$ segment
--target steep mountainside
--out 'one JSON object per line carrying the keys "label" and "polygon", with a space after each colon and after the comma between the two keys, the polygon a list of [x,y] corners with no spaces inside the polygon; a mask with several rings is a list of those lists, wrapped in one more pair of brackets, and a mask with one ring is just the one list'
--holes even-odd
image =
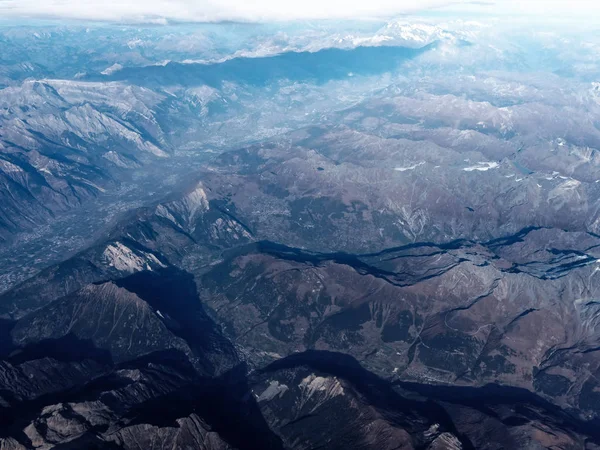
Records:
{"label": "steep mountainside", "polygon": [[32,229],[56,215],[81,204],[117,185],[125,172],[153,159],[167,157],[170,150],[153,110],[165,98],[150,91],[117,84],[94,84],[65,81],[29,81],[18,87],[10,87],[0,91],[0,183],[1,187],[0,239],[7,239],[16,233]]}
{"label": "steep mountainside", "polygon": [[[331,166],[315,151],[296,145],[294,159],[278,143],[225,153],[187,189],[128,215],[112,230],[107,239],[23,283],[1,296],[3,348],[2,403],[5,413],[4,447],[65,445],[126,449],[150,439],[159,448],[188,445],[210,448],[433,448],[592,448],[600,442],[595,426],[600,414],[596,400],[599,337],[596,330],[600,238],[591,233],[554,227],[529,227],[507,237],[491,239],[458,239],[446,243],[422,242],[377,249],[382,243],[406,243],[406,234],[371,247],[349,239],[352,229],[375,233],[370,215],[382,189],[368,204],[336,213],[314,198],[344,198],[344,176],[332,181],[334,167],[351,166],[343,161]],[[271,221],[259,219],[264,204],[286,208],[300,200],[311,214],[289,215],[285,227],[271,211]],[[247,440],[259,430],[261,442]],[[402,229],[401,223],[388,219],[388,225]],[[305,249],[289,245],[303,239]],[[314,190],[305,190],[302,183],[314,183]],[[279,192],[269,173],[278,176]],[[329,251],[314,251],[322,242]],[[279,238],[279,242],[263,240],[268,235]]]}
{"label": "steep mountainside", "polygon": [[0,450],[93,449],[314,450],[318,449],[495,450],[506,449],[599,450],[600,446],[600,128],[600,94],[597,33],[557,32],[508,24],[432,19],[427,23],[398,20],[387,23],[231,24],[0,26]]}

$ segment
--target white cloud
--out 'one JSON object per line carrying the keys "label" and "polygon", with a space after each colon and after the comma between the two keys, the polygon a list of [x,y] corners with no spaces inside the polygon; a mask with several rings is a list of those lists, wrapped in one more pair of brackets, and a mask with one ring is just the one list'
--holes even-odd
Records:
{"label": "white cloud", "polygon": [[138,21],[162,23],[168,21],[219,21],[223,20],[246,21],[259,21],[312,19],[383,18],[406,13],[414,13],[433,8],[449,8],[455,11],[557,15],[579,13],[587,15],[600,12],[600,6],[589,0],[292,0],[105,0],[0,0],[0,18],[31,17],[49,17],[111,21]]}
{"label": "white cloud", "polygon": [[448,0],[409,1],[395,0],[352,1],[344,0],[305,0],[301,1],[275,0],[98,0],[0,0],[0,16],[52,17],[118,21],[137,20],[213,21],[230,20],[252,21],[273,20],[376,17],[383,17],[401,13],[408,13],[449,4]]}

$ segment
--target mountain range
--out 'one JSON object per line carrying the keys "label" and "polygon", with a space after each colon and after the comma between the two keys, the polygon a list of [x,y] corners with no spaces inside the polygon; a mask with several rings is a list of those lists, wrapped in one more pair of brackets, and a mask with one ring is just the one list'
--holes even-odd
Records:
{"label": "mountain range", "polygon": [[[566,52],[558,40],[550,47],[544,34],[517,42],[479,25],[472,33],[464,23],[410,24],[396,21],[385,24],[327,25],[302,36],[303,27],[279,31],[252,25],[226,24],[152,28],[93,26],[86,29],[0,28],[0,47],[13,49],[0,57],[0,276],[0,449],[450,449],[600,449],[600,331],[600,173],[597,87],[583,49]],[[17,47],[27,53],[27,64],[20,62]],[[72,56],[65,64],[52,58]]]}

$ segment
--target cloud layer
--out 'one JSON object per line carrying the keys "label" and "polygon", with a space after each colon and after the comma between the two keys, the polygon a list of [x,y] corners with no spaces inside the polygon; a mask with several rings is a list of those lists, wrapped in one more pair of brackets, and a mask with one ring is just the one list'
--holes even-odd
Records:
{"label": "cloud layer", "polygon": [[147,22],[184,21],[208,22],[228,20],[237,21],[271,21],[303,19],[341,19],[384,18],[400,14],[415,13],[428,9],[445,8],[466,12],[520,13],[529,14],[557,15],[579,13],[583,14],[598,13],[600,8],[588,0],[407,0],[258,0],[251,1],[244,0],[0,0],[0,18],[33,17],[37,18],[44,17],[109,21],[138,21]]}
{"label": "cloud layer", "polygon": [[384,17],[396,14],[416,12],[420,10],[448,5],[449,0],[427,0],[423,1],[389,0],[356,1],[338,0],[311,0],[295,1],[257,0],[251,1],[241,0],[54,0],[0,0],[0,16],[54,17],[116,21],[131,20],[157,20],[162,19],[180,21],[220,21],[224,20],[245,21],[258,21],[273,20],[380,17]]}

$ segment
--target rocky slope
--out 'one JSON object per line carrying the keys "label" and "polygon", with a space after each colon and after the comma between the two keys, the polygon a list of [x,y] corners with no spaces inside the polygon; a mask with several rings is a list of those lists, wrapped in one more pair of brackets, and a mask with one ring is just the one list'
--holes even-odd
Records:
{"label": "rocky slope", "polygon": [[[0,116],[0,239],[7,239],[112,188],[138,168],[193,152],[180,165],[195,159],[197,149],[218,153],[198,170],[161,165],[153,184],[193,171],[192,181],[158,201],[143,197],[144,206],[125,213],[108,231],[92,227],[94,244],[67,257],[60,243],[40,247],[61,259],[0,295],[0,449],[28,448],[387,449],[600,448],[598,297],[600,260],[598,127],[593,118],[599,113],[597,90],[582,80],[524,75],[517,81],[505,73],[453,73],[449,83],[444,69],[434,78],[421,72],[455,63],[452,55],[471,49],[443,31],[423,28],[423,44],[441,36],[450,41],[418,49],[361,46],[338,41],[339,48],[270,53],[264,58],[231,57],[210,62],[107,65],[104,55],[90,67],[102,68],[68,81],[24,79],[42,68],[15,66],[1,72]],[[13,259],[45,264],[39,248],[14,247]],[[380,37],[399,31],[382,29]]]}
{"label": "rocky slope", "polygon": [[[322,219],[308,213],[303,225],[260,220],[258,207],[267,199],[287,206],[292,198],[311,198],[316,192],[301,189],[307,165],[300,146],[295,160],[276,156],[279,147],[261,146],[225,154],[188,189],[127,215],[103,241],[59,265],[51,267],[2,296],[2,372],[3,442],[4,448],[77,448],[192,447],[205,448],[542,448],[596,448],[600,440],[595,427],[599,412],[596,402],[599,338],[596,329],[600,240],[594,233],[550,227],[529,227],[507,237],[483,240],[460,239],[444,243],[424,242],[401,245],[374,252],[360,241],[352,247],[347,218],[372,230],[369,206],[346,210],[333,218],[328,207],[304,200]],[[275,190],[266,173],[283,173],[290,184],[287,194]],[[305,249],[282,244],[305,238]],[[248,187],[234,195],[236,177]],[[325,240],[333,252],[313,250]],[[332,175],[316,166],[313,177]],[[264,241],[265,235],[279,236],[280,242]],[[253,198],[254,209],[240,199]],[[332,195],[343,197],[331,182]]]}
{"label": "rocky slope", "polygon": [[63,81],[28,81],[17,87],[9,87],[0,91],[0,179],[2,208],[0,208],[0,239],[7,240],[16,233],[29,230],[59,214],[75,207],[116,186],[127,171],[158,158],[166,158],[171,150],[153,110],[165,98],[150,91],[117,84],[98,83],[94,84]]}
{"label": "rocky slope", "polygon": [[[317,106],[324,111],[351,104],[352,100],[336,100],[334,92],[321,92],[320,84],[346,79],[350,73],[376,77],[429,50],[398,47],[359,47],[346,50],[325,48],[315,52],[289,52],[262,58],[238,57],[210,63],[161,64],[103,71],[96,74],[79,73],[63,79],[54,79],[52,71],[42,72],[43,76],[22,80],[16,73],[14,82],[0,90],[0,201],[0,239],[7,242],[23,231],[30,231],[105,192],[110,192],[132,173],[144,174],[144,170],[135,170],[174,155],[178,149],[184,153],[206,147],[210,150],[273,135],[315,121],[303,110],[289,114],[290,95],[296,88],[306,92],[306,109]],[[181,169],[163,162],[165,172],[171,175],[181,175]],[[272,87],[278,90],[274,98],[271,92]],[[360,85],[357,99],[363,96]],[[357,64],[366,59],[370,64]]]}
{"label": "rocky slope", "polygon": [[594,165],[594,176],[574,177],[563,175],[565,166],[558,167],[563,159],[556,159],[553,172],[530,165],[526,176],[514,161],[510,145],[481,148],[483,137],[475,134],[461,142],[460,148],[450,148],[412,139],[383,137],[343,126],[308,128],[257,146],[223,154],[215,165],[215,171],[206,182],[215,179],[215,193],[228,199],[251,228],[261,229],[263,238],[320,251],[370,252],[413,242],[447,242],[457,239],[487,240],[512,235],[532,225],[578,231],[598,232],[598,172]]}

